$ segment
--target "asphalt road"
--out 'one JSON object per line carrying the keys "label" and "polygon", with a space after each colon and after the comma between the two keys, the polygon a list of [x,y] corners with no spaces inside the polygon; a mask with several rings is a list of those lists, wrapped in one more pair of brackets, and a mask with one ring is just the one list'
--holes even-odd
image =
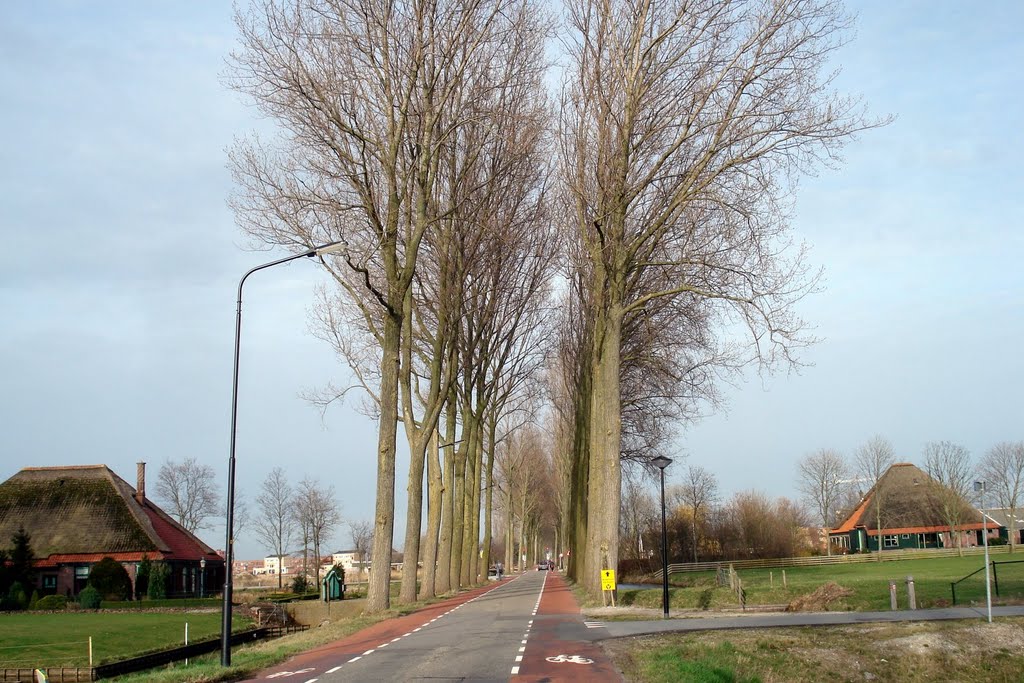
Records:
{"label": "asphalt road", "polygon": [[561,576],[553,572],[531,571],[513,579],[473,591],[406,616],[384,622],[345,639],[298,656],[280,666],[259,673],[252,681],[297,681],[303,683],[409,681],[459,681],[480,683],[492,681],[621,681],[621,677],[588,632],[575,601]]}

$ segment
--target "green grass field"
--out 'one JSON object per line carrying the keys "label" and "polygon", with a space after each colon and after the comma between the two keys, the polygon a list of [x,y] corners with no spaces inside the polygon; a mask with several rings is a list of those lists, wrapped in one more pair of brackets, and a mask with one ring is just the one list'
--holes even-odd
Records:
{"label": "green grass field", "polygon": [[[918,608],[952,605],[950,583],[984,567],[982,556],[960,557],[861,563],[813,567],[793,567],[785,569],[786,583],[783,587],[783,569],[759,569],[738,571],[745,592],[747,606],[786,604],[830,581],[854,591],[853,595],[829,607],[834,610],[872,611],[889,609],[889,580],[896,580],[900,609],[907,606],[906,576],[913,576]],[[738,597],[728,586],[717,587],[714,572],[680,573],[671,575],[670,604],[677,609],[719,609],[739,606]],[[997,570],[1000,596],[993,595],[993,601],[1003,603],[1024,600],[1024,562],[1012,562],[1018,558],[1012,554],[997,557]],[[957,605],[966,605],[985,601],[984,571],[957,585]],[[619,590],[618,603],[625,606],[660,607],[661,590]]]}
{"label": "green grass field", "polygon": [[[124,659],[147,652],[184,644],[184,629],[187,621],[189,629],[189,642],[215,637],[220,633],[220,616],[218,612],[186,613],[67,612],[63,613],[18,613],[0,614],[0,667],[88,666],[88,638],[92,638],[94,665]],[[236,616],[233,620],[235,630],[250,627],[249,622]]]}

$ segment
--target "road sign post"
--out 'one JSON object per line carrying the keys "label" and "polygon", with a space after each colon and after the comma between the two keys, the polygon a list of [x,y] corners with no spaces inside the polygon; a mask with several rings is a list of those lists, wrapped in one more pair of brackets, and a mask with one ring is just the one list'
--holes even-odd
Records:
{"label": "road sign post", "polygon": [[612,607],[615,607],[615,593],[617,586],[616,582],[615,571],[611,569],[606,569],[601,571],[601,582],[603,599],[610,594]]}

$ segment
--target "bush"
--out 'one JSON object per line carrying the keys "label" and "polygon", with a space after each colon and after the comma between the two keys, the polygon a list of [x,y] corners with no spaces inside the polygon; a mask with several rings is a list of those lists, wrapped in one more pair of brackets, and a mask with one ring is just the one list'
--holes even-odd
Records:
{"label": "bush", "polygon": [[29,603],[29,609],[36,609],[36,605],[39,601],[40,597],[38,590],[34,590],[31,596]]}
{"label": "bush", "polygon": [[150,575],[152,570],[152,564],[147,555],[143,556],[136,571],[135,592],[135,600],[141,600],[143,596],[147,595]]}
{"label": "bush", "polygon": [[29,605],[29,598],[22,583],[16,580],[10,587],[7,598],[11,606],[9,609],[26,609]]}
{"label": "bush", "polygon": [[302,595],[310,589],[310,583],[306,576],[298,575],[293,579],[291,588],[293,593]]}
{"label": "bush", "polygon": [[88,584],[96,589],[103,598],[124,600],[131,596],[132,589],[130,577],[121,563],[109,557],[105,557],[93,567],[89,575]]}
{"label": "bush", "polygon": [[39,610],[55,611],[58,610],[66,610],[68,602],[66,596],[56,595],[49,595],[38,600],[35,604],[34,609]]}
{"label": "bush", "polygon": [[167,583],[169,574],[169,570],[166,564],[159,562],[152,564],[148,580],[147,594],[149,598],[154,600],[165,599],[167,595]]}
{"label": "bush", "polygon": [[101,596],[98,590],[92,586],[90,584],[78,594],[78,604],[83,609],[98,609],[100,606]]}

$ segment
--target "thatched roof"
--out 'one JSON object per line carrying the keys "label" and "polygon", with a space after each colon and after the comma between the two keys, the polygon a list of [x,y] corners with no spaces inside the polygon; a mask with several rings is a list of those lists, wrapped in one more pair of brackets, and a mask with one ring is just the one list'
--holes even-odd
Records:
{"label": "thatched roof", "polygon": [[143,495],[141,502],[136,497],[136,490],[104,465],[63,467],[25,468],[0,485],[0,544],[23,527],[30,536],[33,552],[37,559],[69,555],[113,555],[123,559],[145,554],[154,559],[221,559],[217,554]]}
{"label": "thatched roof", "polygon": [[[928,533],[949,531],[949,527],[937,503],[939,496],[949,496],[949,491],[917,466],[909,463],[897,463],[889,468],[865,495],[854,510],[831,534],[847,533],[856,528],[865,528],[870,536],[878,534],[878,521],[875,511],[875,501],[879,496],[882,500],[882,529],[885,534],[906,533]],[[965,500],[960,499],[959,530],[976,530],[982,528],[982,517],[980,512]],[[989,528],[997,528],[996,524],[990,521]]]}

